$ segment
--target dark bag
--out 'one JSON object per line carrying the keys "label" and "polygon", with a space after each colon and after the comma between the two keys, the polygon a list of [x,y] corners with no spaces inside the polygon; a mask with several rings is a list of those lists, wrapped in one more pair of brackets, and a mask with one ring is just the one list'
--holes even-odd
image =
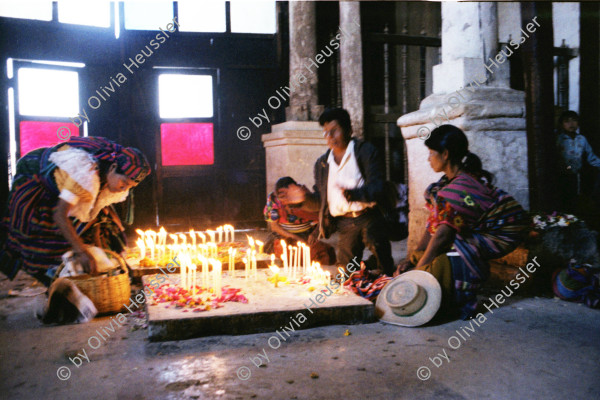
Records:
{"label": "dark bag", "polygon": [[387,227],[389,239],[393,241],[397,241],[405,239],[408,235],[408,228],[406,224],[400,222],[400,214],[397,206],[399,199],[399,194],[395,184],[390,181],[385,181],[384,186],[384,192],[382,198],[378,203],[378,206],[384,218]]}

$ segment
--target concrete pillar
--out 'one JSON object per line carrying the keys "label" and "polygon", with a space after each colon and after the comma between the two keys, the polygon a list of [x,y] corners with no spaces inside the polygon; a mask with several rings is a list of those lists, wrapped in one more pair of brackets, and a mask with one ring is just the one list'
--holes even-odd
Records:
{"label": "concrete pillar", "polygon": [[322,130],[316,121],[290,121],[272,126],[273,133],[261,135],[266,154],[266,193],[273,191],[276,181],[283,176],[290,176],[298,182],[304,184],[312,190],[314,183],[314,165],[316,161],[327,149],[326,141],[323,137]]}
{"label": "concrete pillar", "polygon": [[[498,52],[498,19],[497,4],[490,2],[478,2],[480,31],[482,47],[482,56],[483,60],[493,59]],[[498,75],[489,71],[486,68],[486,74],[488,86],[497,80]]]}
{"label": "concrete pillar", "polygon": [[509,63],[503,63],[492,73],[485,68],[486,64],[490,64],[498,52],[498,9],[496,4],[484,2],[458,3],[442,2],[442,63],[434,67],[434,93],[448,93],[462,88],[468,84],[477,76],[480,82],[485,82],[485,86],[496,87],[509,87]]}
{"label": "concrete pillar", "polygon": [[[408,250],[412,252],[423,233],[427,216],[424,206],[423,193],[427,186],[440,178],[441,174],[434,173],[427,161],[428,151],[423,139],[437,126],[444,124],[453,124],[464,131],[469,141],[469,150],[480,157],[484,168],[496,176],[495,184],[513,195],[525,208],[529,207],[527,152],[524,93],[509,88],[509,62],[505,61],[490,72],[484,65],[489,66],[499,50],[498,41],[498,13],[496,4],[478,3],[458,3],[442,2],[442,63],[433,67],[433,93],[421,102],[419,110],[402,116],[397,123],[406,141],[408,159],[409,191],[409,227]],[[521,32],[511,32],[512,38],[518,41]]]}
{"label": "concrete pillar", "polygon": [[290,84],[295,85],[295,90],[290,91],[290,105],[286,109],[286,121],[316,121],[324,108],[318,105],[318,82],[316,70],[311,72],[306,66],[310,64],[310,60],[314,59],[316,54],[316,6],[314,1],[291,1],[289,5],[290,57]]}
{"label": "concrete pillar", "polygon": [[344,34],[344,38],[340,44],[340,64],[343,107],[349,112],[351,119],[353,130],[353,136],[361,138],[364,137],[363,71],[362,58],[362,42],[360,24],[360,2],[348,1],[339,1],[340,19],[340,29]]}
{"label": "concrete pillar", "polygon": [[266,193],[273,191],[275,183],[280,177],[290,176],[298,182],[307,185],[311,190],[314,183],[314,165],[318,157],[322,155],[327,149],[326,141],[323,136],[322,129],[316,121],[325,108],[318,104],[318,82],[317,73],[319,64],[314,65],[317,53],[316,42],[316,9],[315,2],[309,1],[290,1],[289,6],[290,54],[290,105],[286,109],[286,122],[280,124],[272,125],[272,133],[261,135],[266,154]]}

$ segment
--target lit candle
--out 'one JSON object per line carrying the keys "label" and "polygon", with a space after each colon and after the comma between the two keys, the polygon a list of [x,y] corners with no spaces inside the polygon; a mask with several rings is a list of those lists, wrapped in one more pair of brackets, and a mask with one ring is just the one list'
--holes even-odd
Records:
{"label": "lit candle", "polygon": [[253,252],[252,257],[252,273],[255,279],[256,281],[257,279],[257,265],[256,254],[257,253]]}
{"label": "lit candle", "polygon": [[[232,242],[234,241],[233,234],[233,226],[227,224],[223,226],[223,228],[225,235],[225,241]],[[229,237],[228,233],[232,233],[231,234]]]}
{"label": "lit candle", "polygon": [[215,240],[215,232],[211,230],[207,230],[206,232],[207,234],[210,238],[210,242],[214,242]]}
{"label": "lit candle", "polygon": [[154,260],[154,243],[150,237],[146,237],[146,247],[150,249],[150,259],[153,260]]}
{"label": "lit candle", "polygon": [[185,234],[180,234],[178,235],[179,237],[182,241],[182,245],[186,246],[186,242],[187,238]]}
{"label": "lit candle", "polygon": [[196,237],[195,233],[193,229],[190,229],[189,233],[192,240],[192,244],[195,251],[196,245]]}
{"label": "lit candle", "polygon": [[254,251],[255,243],[254,239],[250,236],[247,235],[248,241],[251,251]]}
{"label": "lit candle", "polygon": [[249,259],[244,257],[242,260],[244,262],[245,268],[245,277],[247,280],[248,276],[248,265]]}
{"label": "lit candle", "polygon": [[271,254],[271,265],[275,265],[275,255],[273,254]]}
{"label": "lit candle", "polygon": [[291,246],[291,250],[292,270],[292,278],[295,279],[296,279],[297,267],[297,261],[296,257],[297,253],[297,247]]}
{"label": "lit candle", "polygon": [[135,232],[139,235],[142,240],[144,239],[145,233],[144,231],[140,229],[136,229]]}
{"label": "lit candle", "polygon": [[175,234],[169,234],[169,237],[175,242],[172,244],[177,245],[178,243],[178,236]]}
{"label": "lit candle", "polygon": [[219,226],[216,230],[218,234],[218,243],[222,242],[223,238],[223,227],[221,226]]}
{"label": "lit candle", "polygon": [[162,256],[164,257],[166,252],[166,241],[167,233],[163,226],[161,227],[158,234],[159,238],[159,244],[161,247],[162,252]]}
{"label": "lit candle", "polygon": [[264,243],[262,241],[258,240],[255,241],[255,242],[258,247],[259,247],[258,254],[262,254],[263,252]]}
{"label": "lit candle", "polygon": [[307,254],[307,263],[306,261],[307,269],[308,267],[311,263],[312,260],[311,259],[310,246],[308,245],[306,246]]}
{"label": "lit candle", "polygon": [[[249,264],[249,268],[251,268],[251,259],[252,251],[249,249],[247,249],[246,253],[246,257],[247,259]],[[246,278],[248,278],[248,274],[246,274]]]}
{"label": "lit candle", "polygon": [[142,239],[138,239],[136,242],[136,243],[140,250],[140,257],[141,259],[145,258],[145,247],[144,242]]}
{"label": "lit candle", "polygon": [[196,277],[197,268],[195,264],[192,264],[190,268],[191,268],[191,286],[192,296],[195,296],[196,292],[196,281],[197,275]]}
{"label": "lit candle", "polygon": [[274,278],[273,276],[274,282],[274,287],[276,288],[278,287],[278,283],[279,277],[278,278],[279,271],[279,267],[278,267],[274,265],[269,265],[269,267],[274,274]]}
{"label": "lit candle", "polygon": [[216,261],[214,267],[216,267],[215,275],[216,279],[215,286],[215,294],[217,298],[221,298],[221,284],[222,268],[222,264],[220,261]]}
{"label": "lit candle", "polygon": [[155,232],[152,230],[146,230],[145,233],[147,239],[151,239],[153,242],[155,246],[156,244],[156,232]]}
{"label": "lit candle", "polygon": [[202,277],[201,276],[202,282],[202,287],[207,288],[208,286],[208,268],[209,268],[208,264],[208,260],[206,257],[202,257],[202,269],[201,273]]}
{"label": "lit candle", "polygon": [[229,274],[232,274],[234,268],[233,267],[233,258],[232,260],[233,251],[232,247],[229,247],[228,251],[229,259],[228,266],[228,270]]}
{"label": "lit candle", "polygon": [[186,275],[187,261],[184,254],[179,254],[178,257],[180,261],[180,285],[183,289],[187,289]]}
{"label": "lit candle", "polygon": [[234,248],[232,252],[232,272],[235,277],[235,267],[236,261],[235,256],[236,258],[237,249]]}
{"label": "lit candle", "polygon": [[301,275],[301,271],[300,273],[302,259],[301,254],[300,254],[303,248],[301,242],[297,242],[297,247],[298,251],[296,255],[297,259],[296,264],[299,271],[298,271]]}
{"label": "lit candle", "polygon": [[299,248],[301,249],[300,260],[300,265],[299,267],[300,271],[301,276],[302,274],[303,276],[306,271],[306,267],[305,265],[306,259],[306,254],[305,247],[304,243],[299,242]]}
{"label": "lit candle", "polygon": [[205,235],[201,232],[196,232],[198,236],[198,237],[202,239],[202,243],[204,244],[206,243],[206,239]]}
{"label": "lit candle", "polygon": [[282,252],[281,257],[283,263],[284,273],[285,274],[287,275],[288,274],[287,255],[287,246],[285,240],[281,239]]}

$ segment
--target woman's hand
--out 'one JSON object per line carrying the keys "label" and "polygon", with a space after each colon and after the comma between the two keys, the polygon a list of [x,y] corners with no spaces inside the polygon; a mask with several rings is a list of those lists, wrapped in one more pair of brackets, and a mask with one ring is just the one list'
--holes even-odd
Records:
{"label": "woman's hand", "polygon": [[401,261],[393,275],[393,277],[395,277],[415,267],[414,266],[408,259],[404,259],[406,260]]}
{"label": "woman's hand", "polygon": [[82,266],[85,272],[91,275],[98,275],[97,265],[95,260],[93,256],[87,251],[83,251],[75,253],[75,256],[77,260]]}

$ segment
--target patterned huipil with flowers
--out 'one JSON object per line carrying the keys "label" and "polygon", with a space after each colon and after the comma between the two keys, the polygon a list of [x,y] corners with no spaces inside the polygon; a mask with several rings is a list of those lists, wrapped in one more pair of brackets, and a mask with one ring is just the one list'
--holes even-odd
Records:
{"label": "patterned huipil with flowers", "polygon": [[315,226],[318,222],[318,213],[306,211],[299,208],[298,207],[284,206],[278,198],[275,192],[271,192],[268,197],[263,212],[265,221],[278,223],[282,228],[289,232],[296,233],[306,232]]}
{"label": "patterned huipil with flowers", "polygon": [[513,250],[523,238],[523,233],[529,224],[526,212],[512,197],[503,191],[467,173],[462,172],[450,180],[445,174],[439,181],[432,184],[425,191],[426,208],[429,212],[426,228],[432,237],[440,225],[445,224],[457,231],[453,247],[459,253],[461,262],[452,261],[452,270],[458,304],[466,304],[473,309],[476,305],[475,291],[489,276],[489,265],[486,260],[501,257]]}

